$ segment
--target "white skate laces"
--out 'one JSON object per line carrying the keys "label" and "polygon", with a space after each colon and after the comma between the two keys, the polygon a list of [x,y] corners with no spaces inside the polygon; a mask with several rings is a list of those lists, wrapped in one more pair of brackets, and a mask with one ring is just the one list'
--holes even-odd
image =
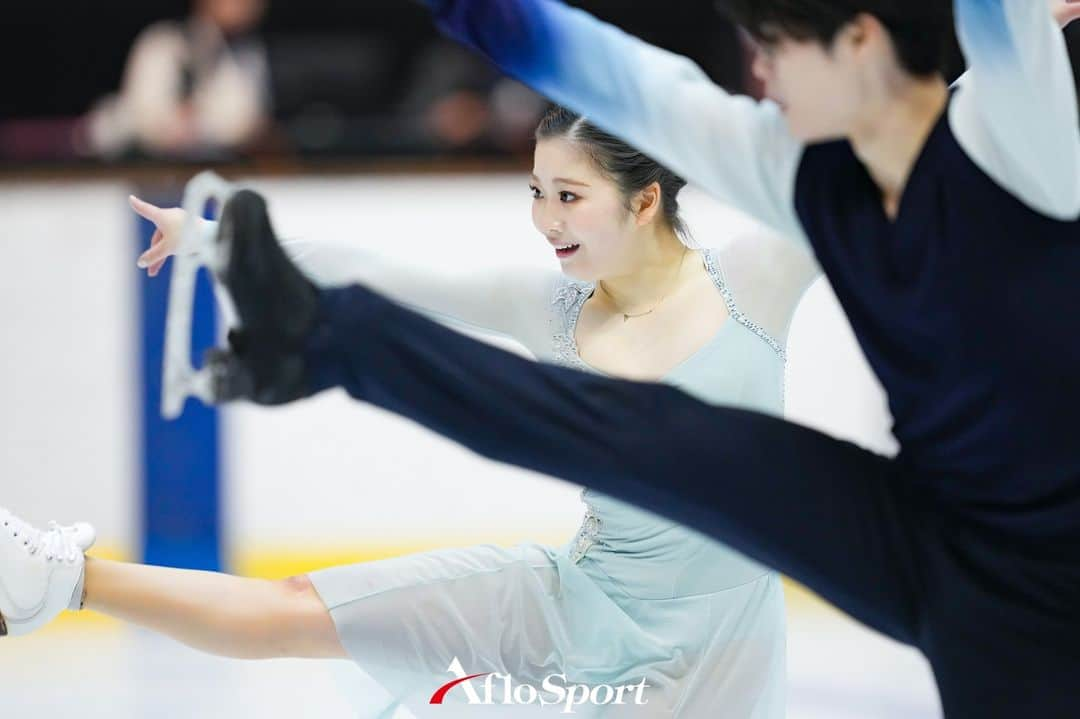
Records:
{"label": "white skate laces", "polygon": [[43,531],[28,524],[4,509],[0,507],[0,524],[14,539],[18,540],[31,557],[43,551],[46,561],[63,561],[70,564],[77,562],[83,553],[76,543],[77,529],[73,527],[62,527],[54,521],[49,521],[49,528]]}
{"label": "white skate laces", "polygon": [[96,535],[94,528],[85,522],[63,527],[54,521],[44,529],[37,528],[0,506],[0,636],[27,634],[47,624],[65,609],[81,609],[85,575],[85,552],[93,545]]}

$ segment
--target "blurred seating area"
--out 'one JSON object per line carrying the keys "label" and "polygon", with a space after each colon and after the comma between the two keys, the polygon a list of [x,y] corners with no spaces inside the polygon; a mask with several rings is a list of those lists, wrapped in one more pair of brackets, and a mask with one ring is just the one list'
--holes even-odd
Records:
{"label": "blurred seating area", "polygon": [[[108,166],[265,161],[302,163],[359,159],[464,157],[519,158],[530,152],[533,127],[546,102],[527,88],[503,76],[477,55],[441,37],[422,4],[408,0],[143,0],[115,0],[108,7],[72,2],[27,5],[6,19],[1,30],[0,57],[9,80],[0,110],[0,167],[11,170],[34,167]],[[745,89],[747,61],[739,33],[715,10],[712,0],[679,0],[662,8],[619,0],[586,0],[574,3],[651,42],[692,57],[719,83],[732,90]]]}

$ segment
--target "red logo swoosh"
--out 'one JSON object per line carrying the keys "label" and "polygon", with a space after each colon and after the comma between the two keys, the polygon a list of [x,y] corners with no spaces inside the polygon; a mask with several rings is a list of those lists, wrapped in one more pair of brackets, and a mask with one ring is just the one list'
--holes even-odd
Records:
{"label": "red logo swoosh", "polygon": [[492,673],[488,672],[468,676],[449,682],[438,689],[432,696],[429,702],[431,704],[442,704],[445,696],[452,688],[461,683],[474,678],[485,676]]}

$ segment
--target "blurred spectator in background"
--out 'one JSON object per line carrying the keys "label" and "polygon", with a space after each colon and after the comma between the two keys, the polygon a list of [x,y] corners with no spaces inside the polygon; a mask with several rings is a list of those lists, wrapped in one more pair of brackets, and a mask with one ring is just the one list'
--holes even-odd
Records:
{"label": "blurred spectator in background", "polygon": [[266,10],[266,0],[194,0],[191,16],[184,22],[164,21],[147,27],[137,38],[129,54],[120,91],[99,101],[86,117],[82,133],[87,153],[112,158],[136,150],[152,156],[186,158],[212,158],[242,150],[255,141],[268,128],[271,108],[267,54],[255,31]]}
{"label": "blurred spectator in background", "polygon": [[[529,159],[532,133],[545,101],[465,48],[440,36],[423,4],[401,0],[309,0],[268,4],[266,0],[118,0],[110,17],[89,4],[70,2],[25,4],[5,21],[0,66],[17,69],[5,76],[5,102],[0,103],[0,167],[76,164],[81,160],[157,160],[202,163],[236,160],[294,163],[454,156]],[[692,58],[724,89],[761,96],[748,72],[747,49],[735,27],[716,11],[713,0],[678,0],[659,15],[651,4],[617,0],[567,0],[647,41]],[[1080,82],[1080,22],[1067,32]],[[120,91],[101,99],[84,115],[92,100],[119,85]],[[963,58],[954,46],[956,76],[963,70]],[[186,9],[189,17],[147,25],[153,18],[182,17]]]}
{"label": "blurred spectator in background", "polygon": [[522,84],[504,76],[486,60],[459,44],[438,38],[421,51],[406,85],[406,95],[398,111],[403,119],[416,125],[419,144],[431,151],[482,150],[515,153],[531,149],[534,129],[548,102]]}

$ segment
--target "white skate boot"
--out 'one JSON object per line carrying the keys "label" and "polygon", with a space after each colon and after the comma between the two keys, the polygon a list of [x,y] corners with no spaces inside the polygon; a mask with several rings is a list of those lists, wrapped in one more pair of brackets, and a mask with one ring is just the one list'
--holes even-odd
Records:
{"label": "white skate boot", "polygon": [[52,521],[46,530],[36,529],[0,506],[0,637],[8,635],[16,636],[29,633],[48,623],[64,609],[80,609],[84,578],[84,552],[92,546],[96,538],[94,527],[84,523],[61,527]]}

